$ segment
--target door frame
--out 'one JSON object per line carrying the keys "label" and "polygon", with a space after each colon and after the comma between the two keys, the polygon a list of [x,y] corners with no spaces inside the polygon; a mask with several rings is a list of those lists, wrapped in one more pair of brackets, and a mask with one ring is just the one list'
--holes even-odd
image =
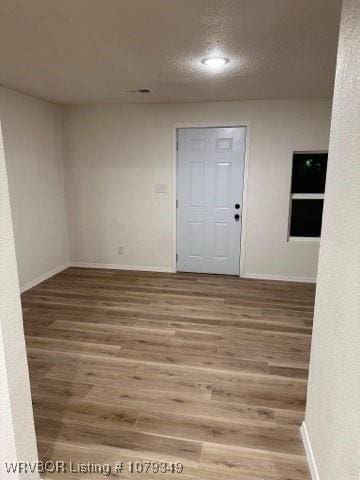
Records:
{"label": "door frame", "polygon": [[246,128],[244,176],[243,181],[242,209],[240,245],[240,278],[245,276],[246,245],[247,229],[247,210],[248,188],[249,153],[251,121],[234,121],[230,122],[213,122],[179,123],[173,124],[173,189],[172,207],[173,215],[173,254],[172,269],[173,273],[177,273],[177,263],[176,259],[177,247],[177,209],[176,205],[177,195],[177,168],[178,162],[177,139],[177,129],[203,128],[218,128],[227,127],[239,128],[244,127]]}

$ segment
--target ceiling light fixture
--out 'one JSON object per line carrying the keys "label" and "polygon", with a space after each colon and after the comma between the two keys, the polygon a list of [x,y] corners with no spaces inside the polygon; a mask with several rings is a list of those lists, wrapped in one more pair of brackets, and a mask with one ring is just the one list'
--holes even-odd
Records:
{"label": "ceiling light fixture", "polygon": [[202,62],[204,65],[212,68],[219,68],[226,65],[228,62],[229,64],[229,59],[224,57],[210,57],[202,59]]}

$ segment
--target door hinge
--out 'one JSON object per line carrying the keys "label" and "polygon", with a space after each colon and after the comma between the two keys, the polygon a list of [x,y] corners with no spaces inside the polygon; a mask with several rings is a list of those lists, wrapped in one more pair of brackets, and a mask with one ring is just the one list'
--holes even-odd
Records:
{"label": "door hinge", "polygon": [[179,143],[180,142],[176,141],[176,148],[177,152],[179,148]]}
{"label": "door hinge", "polygon": [[176,254],[176,261],[178,261],[178,254]]}
{"label": "door hinge", "polygon": [[178,208],[179,204],[178,200],[176,200],[176,208]]}

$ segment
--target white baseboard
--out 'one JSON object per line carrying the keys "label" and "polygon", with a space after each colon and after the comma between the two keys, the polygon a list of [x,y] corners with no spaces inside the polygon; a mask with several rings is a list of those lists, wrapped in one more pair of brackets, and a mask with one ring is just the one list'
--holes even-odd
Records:
{"label": "white baseboard", "polygon": [[53,270],[42,275],[20,287],[20,292],[22,293],[30,289],[41,283],[51,277],[64,270],[70,266],[70,263],[66,263],[54,269]]}
{"label": "white baseboard", "polygon": [[70,266],[73,267],[91,268],[106,269],[126,270],[139,271],[148,271],[164,273],[172,273],[173,271],[171,267],[166,267],[144,266],[125,265],[113,264],[90,263],[84,262],[71,262]]}
{"label": "white baseboard", "polygon": [[311,444],[309,435],[307,427],[305,421],[301,425],[300,429],[303,443],[306,454],[307,460],[309,467],[311,475],[311,479],[314,480],[320,480],[320,478],[317,467],[313,451]]}
{"label": "white baseboard", "polygon": [[309,283],[316,283],[316,277],[293,276],[278,275],[258,274],[247,273],[243,273],[241,278],[256,279],[263,280],[286,281],[290,282]]}
{"label": "white baseboard", "polygon": [[[106,264],[99,263],[77,262],[71,262],[60,266],[51,271],[40,276],[20,287],[21,294],[22,293],[35,286],[69,267],[95,268],[102,269],[130,270],[135,271],[149,271],[163,273],[173,273],[173,267],[144,266],[132,265]],[[310,277],[280,276],[276,275],[242,273],[241,278],[265,280],[271,280],[295,282],[306,283],[316,283],[316,278]]]}
{"label": "white baseboard", "polygon": [[[173,273],[174,271],[172,267],[143,266],[136,265],[108,264],[97,263],[81,262],[71,262],[69,266],[76,267],[87,268],[110,269],[123,270],[144,271],[148,271],[164,273]],[[281,276],[275,275],[257,274],[243,273],[242,278],[270,280],[287,281],[303,283],[316,283],[316,278],[312,277]]]}

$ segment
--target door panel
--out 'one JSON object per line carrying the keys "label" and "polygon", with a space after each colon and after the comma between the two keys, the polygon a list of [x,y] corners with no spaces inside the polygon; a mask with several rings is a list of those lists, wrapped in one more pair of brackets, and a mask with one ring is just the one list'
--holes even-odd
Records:
{"label": "door panel", "polygon": [[[240,270],[240,250],[241,220],[246,131],[245,127],[201,128],[178,129],[178,137],[177,190],[178,194],[177,223],[177,270],[190,272],[232,274],[238,275]],[[237,222],[234,217],[237,213],[240,218]],[[235,209],[235,204],[240,204],[240,209]]]}
{"label": "door panel", "polygon": [[230,208],[230,197],[231,175],[231,163],[216,163],[215,180],[215,208]]}
{"label": "door panel", "polygon": [[213,224],[213,238],[212,259],[227,259],[229,251],[229,223],[224,223],[217,222]]}
{"label": "door panel", "polygon": [[189,222],[189,231],[190,247],[191,245],[190,252],[190,257],[194,257],[201,258],[203,257],[203,246],[204,242],[203,233],[203,222]]}
{"label": "door panel", "polygon": [[190,200],[190,207],[204,207],[205,182],[205,169],[204,162],[190,162],[190,187],[191,191]]}

